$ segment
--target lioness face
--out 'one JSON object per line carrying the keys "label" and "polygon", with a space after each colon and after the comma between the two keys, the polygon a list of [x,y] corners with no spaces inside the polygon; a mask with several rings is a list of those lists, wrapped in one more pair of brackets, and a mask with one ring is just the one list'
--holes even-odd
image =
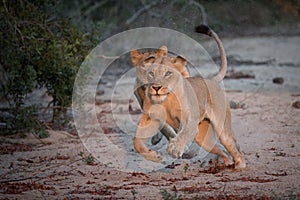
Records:
{"label": "lioness face", "polygon": [[169,94],[175,90],[178,84],[181,80],[179,79],[183,78],[179,71],[174,68],[174,66],[170,66],[161,64],[154,63],[156,64],[151,65],[146,73],[147,77],[148,95],[152,102],[156,104],[158,104],[164,102]]}
{"label": "lioness face", "polygon": [[143,85],[148,86],[147,95],[149,96],[153,103],[159,103],[163,102],[176,85],[179,78],[184,77],[189,77],[189,73],[186,67],[187,62],[185,58],[181,56],[173,57],[168,57],[168,51],[166,46],[162,46],[156,51],[143,53],[134,48],[131,52],[131,56],[132,62],[136,68],[137,74],[138,83],[137,87],[141,87]]}
{"label": "lioness face", "polygon": [[148,80],[147,79],[147,73],[151,66],[156,63],[167,65],[174,68],[178,71],[185,77],[189,77],[189,73],[186,67],[187,62],[185,58],[181,56],[173,57],[169,57],[168,55],[168,51],[166,46],[162,46],[156,51],[142,53],[136,49],[131,50],[131,56],[132,62],[136,68],[137,70],[137,77],[141,82],[141,84],[147,84]]}

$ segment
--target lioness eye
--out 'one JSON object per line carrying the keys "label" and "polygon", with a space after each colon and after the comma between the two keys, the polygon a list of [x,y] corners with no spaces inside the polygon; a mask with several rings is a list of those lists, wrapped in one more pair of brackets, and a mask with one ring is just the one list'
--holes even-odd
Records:
{"label": "lioness eye", "polygon": [[171,71],[167,71],[165,75],[166,77],[171,75],[173,73]]}
{"label": "lioness eye", "polygon": [[151,70],[149,73],[149,76],[154,77],[154,74]]}

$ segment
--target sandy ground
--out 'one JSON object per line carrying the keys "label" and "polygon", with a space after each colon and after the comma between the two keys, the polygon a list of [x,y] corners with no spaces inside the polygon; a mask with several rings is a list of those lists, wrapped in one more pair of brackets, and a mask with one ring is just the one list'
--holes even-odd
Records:
{"label": "sandy ground", "polygon": [[[99,87],[99,92],[97,97],[96,106],[98,119],[105,133],[100,136],[109,139],[114,146],[109,145],[99,146],[96,154],[89,154],[90,144],[76,135],[62,131],[49,130],[50,137],[45,139],[38,139],[29,133],[27,138],[9,137],[1,137],[0,156],[0,199],[194,199],[295,199],[300,198],[300,131],[300,109],[294,108],[293,103],[300,100],[300,68],[299,45],[300,37],[282,38],[252,38],[225,39],[224,43],[230,62],[229,70],[254,75],[252,79],[226,79],[224,82],[228,98],[240,106],[232,110],[232,117],[234,131],[239,144],[245,155],[248,167],[242,171],[223,167],[212,154],[203,154],[203,150],[192,144],[189,151],[192,157],[188,159],[168,160],[169,163],[156,167],[153,172],[143,171],[149,164],[133,151],[132,138],[136,127],[128,122],[137,122],[141,115],[137,112],[128,113],[128,102],[132,104],[133,111],[138,111],[139,107],[133,97],[116,101],[107,101],[111,96],[115,73],[105,78],[104,85]],[[119,87],[114,92],[118,94],[126,93],[128,86],[134,79],[130,78],[123,82],[119,83]],[[165,140],[153,147],[158,149],[168,158],[165,152],[166,144]],[[208,41],[205,45],[214,58],[215,47]],[[110,158],[110,148],[114,149],[116,145],[121,150],[119,155],[113,154]],[[283,84],[275,84],[271,81],[276,77],[283,77]],[[126,164],[120,164],[120,160],[126,161]]]}

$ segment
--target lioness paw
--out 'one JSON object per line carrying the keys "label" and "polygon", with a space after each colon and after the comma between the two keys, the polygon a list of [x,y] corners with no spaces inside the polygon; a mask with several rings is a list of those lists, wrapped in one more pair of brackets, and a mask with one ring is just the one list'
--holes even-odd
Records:
{"label": "lioness paw", "polygon": [[235,169],[242,169],[246,167],[246,163],[244,158],[243,156],[240,160],[236,161],[235,162]]}
{"label": "lioness paw", "polygon": [[176,138],[172,139],[171,139],[167,150],[170,155],[174,158],[179,158],[183,155],[185,148],[185,146],[181,145],[180,146],[176,140]]}
{"label": "lioness paw", "polygon": [[146,159],[154,162],[161,163],[162,161],[162,156],[158,153],[155,151],[152,150],[148,153],[141,153],[142,156]]}

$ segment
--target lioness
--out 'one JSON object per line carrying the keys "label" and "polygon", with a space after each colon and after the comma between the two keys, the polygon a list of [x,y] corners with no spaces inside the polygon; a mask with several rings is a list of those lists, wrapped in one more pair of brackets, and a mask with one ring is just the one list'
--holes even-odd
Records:
{"label": "lioness", "polygon": [[[198,144],[223,158],[225,165],[231,164],[229,157],[216,145],[212,135],[205,136],[212,133],[210,124],[212,124],[220,141],[232,156],[234,160],[235,168],[244,168],[246,165],[244,157],[237,146],[231,127],[231,118],[229,104],[224,91],[218,83],[224,78],[227,68],[227,64],[225,52],[222,43],[216,33],[204,25],[197,27],[196,31],[211,36],[216,40],[219,47],[222,61],[221,69],[217,75],[210,79],[205,79],[200,77],[184,78],[174,66],[173,62],[165,62],[161,59],[152,58],[151,65],[137,65],[137,71],[142,69],[147,72],[142,74],[138,73],[139,79],[146,83],[145,93],[143,106],[144,112],[138,126],[136,134],[134,138],[134,146],[137,152],[149,160],[160,162],[162,157],[155,151],[147,147],[145,143],[151,137],[166,123],[172,126],[177,133],[174,133],[175,137],[170,139],[167,152],[175,158],[181,157],[190,142],[195,139]],[[179,57],[176,63],[186,63],[185,58]],[[135,54],[135,59],[139,60],[139,56]]]}

